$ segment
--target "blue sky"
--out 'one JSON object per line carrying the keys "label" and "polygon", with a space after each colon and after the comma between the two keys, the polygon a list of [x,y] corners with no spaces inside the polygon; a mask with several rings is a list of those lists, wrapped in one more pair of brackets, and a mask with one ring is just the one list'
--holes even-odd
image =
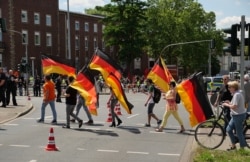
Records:
{"label": "blue sky", "polygon": [[[216,23],[217,29],[230,28],[232,24],[238,23],[239,24],[241,20],[241,16],[244,15],[245,17],[246,23],[250,23],[250,0],[196,0],[200,3],[201,3],[205,11],[209,12],[211,11],[215,12],[216,16]],[[110,0],[68,0],[69,2],[69,7],[70,11],[83,13],[85,8],[95,8],[95,6],[102,6],[110,2]],[[59,8],[63,10],[67,10],[67,0],[59,0]]]}

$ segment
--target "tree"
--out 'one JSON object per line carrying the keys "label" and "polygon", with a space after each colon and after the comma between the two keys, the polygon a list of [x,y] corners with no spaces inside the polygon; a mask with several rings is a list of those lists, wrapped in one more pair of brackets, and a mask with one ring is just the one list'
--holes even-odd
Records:
{"label": "tree", "polygon": [[143,53],[144,46],[146,45],[146,41],[144,35],[144,31],[146,27],[146,15],[145,13],[147,9],[147,3],[139,0],[112,0],[111,3],[106,5],[102,7],[98,6],[96,7],[97,11],[103,12],[107,13],[105,18],[103,20],[103,24],[105,25],[104,32],[104,38],[107,46],[118,46],[118,50],[117,57],[120,62],[127,68],[131,67],[131,64],[135,58],[140,57]]}
{"label": "tree", "polygon": [[216,39],[216,46],[215,55],[222,51],[222,45],[221,32],[216,31],[215,20],[215,14],[212,12],[206,13],[202,7],[199,3],[193,0],[150,0],[148,9],[147,14],[148,19],[147,24],[146,35],[148,44],[147,48],[150,56],[153,57],[157,57],[161,54],[163,58],[167,59],[167,64],[177,64],[182,66],[190,72],[198,71],[204,69],[203,65],[207,64],[209,51],[209,42],[205,43],[192,44],[188,44],[179,46],[174,46],[170,47],[161,53],[162,49],[167,45],[175,43],[196,41],[203,40]]}

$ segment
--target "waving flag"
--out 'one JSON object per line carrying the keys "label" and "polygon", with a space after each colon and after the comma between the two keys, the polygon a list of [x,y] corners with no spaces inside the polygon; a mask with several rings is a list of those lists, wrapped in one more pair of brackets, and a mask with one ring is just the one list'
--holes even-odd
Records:
{"label": "waving flag", "polygon": [[121,83],[117,77],[112,73],[106,78],[106,83],[107,83],[109,87],[111,87],[114,93],[114,94],[117,98],[123,107],[124,107],[128,114],[129,114],[133,113],[131,111],[134,106],[128,101],[123,89]]}
{"label": "waving flag", "polygon": [[87,68],[83,68],[83,70],[79,72],[76,79],[70,86],[75,89],[76,89],[85,100],[86,104],[87,105],[89,109],[91,114],[96,115],[97,115],[96,105],[97,101],[97,96],[95,86],[95,81],[91,74],[88,70]]}
{"label": "waving flag", "polygon": [[160,57],[155,63],[153,67],[149,73],[147,77],[147,78],[151,79],[154,83],[156,85],[164,92],[167,92],[169,89],[169,83],[174,80],[171,74],[167,68],[167,67],[164,62],[164,60]]}
{"label": "waving flag", "polygon": [[55,61],[51,59],[46,56],[42,55],[42,64],[43,74],[47,75],[53,73],[55,73],[63,75],[71,76],[75,76],[75,68],[72,67]]}
{"label": "waving flag", "polygon": [[189,120],[190,118],[190,124],[192,127],[203,121],[210,119],[213,115],[212,109],[207,96],[205,92],[203,90],[201,83],[204,83],[198,80],[203,78],[199,76],[201,74],[195,74],[188,79],[181,82],[181,83],[177,85],[177,90],[186,109],[189,113],[190,115]]}
{"label": "waving flag", "polygon": [[121,71],[122,73],[122,68],[108,55],[101,51],[102,50],[97,49],[96,53],[93,55],[92,60],[91,60],[89,65],[90,69],[96,70],[100,72],[105,80],[108,76],[111,72],[119,79],[121,79],[122,76]]}

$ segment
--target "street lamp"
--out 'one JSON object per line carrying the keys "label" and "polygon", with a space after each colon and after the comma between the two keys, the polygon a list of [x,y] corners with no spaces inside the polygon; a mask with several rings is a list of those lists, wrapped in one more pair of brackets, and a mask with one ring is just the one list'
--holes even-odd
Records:
{"label": "street lamp", "polygon": [[[26,88],[27,96],[29,96],[28,89],[28,84],[29,86],[28,80],[29,82],[28,69],[28,56],[27,45],[28,45],[26,41],[24,42],[25,46],[25,51],[26,65]],[[20,34],[22,38],[22,41],[25,40],[23,35],[24,34],[18,31],[12,30],[7,30],[7,31],[15,33]]]}
{"label": "street lamp", "polygon": [[33,78],[35,78],[34,73],[34,63],[35,57],[30,57],[30,58],[32,61],[32,74]]}

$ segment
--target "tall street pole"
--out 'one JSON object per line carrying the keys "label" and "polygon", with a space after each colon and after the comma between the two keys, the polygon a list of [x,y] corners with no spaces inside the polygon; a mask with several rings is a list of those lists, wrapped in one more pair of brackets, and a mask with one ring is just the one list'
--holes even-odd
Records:
{"label": "tall street pole", "polygon": [[70,36],[70,21],[69,6],[69,0],[67,0],[67,32],[68,36],[67,34],[68,40],[68,59],[71,59],[71,51]]}
{"label": "tall street pole", "polygon": [[244,54],[245,38],[245,16],[243,16],[245,15],[241,16],[241,52],[240,61],[241,59],[240,68],[240,74],[241,90],[245,91],[244,90]]}

